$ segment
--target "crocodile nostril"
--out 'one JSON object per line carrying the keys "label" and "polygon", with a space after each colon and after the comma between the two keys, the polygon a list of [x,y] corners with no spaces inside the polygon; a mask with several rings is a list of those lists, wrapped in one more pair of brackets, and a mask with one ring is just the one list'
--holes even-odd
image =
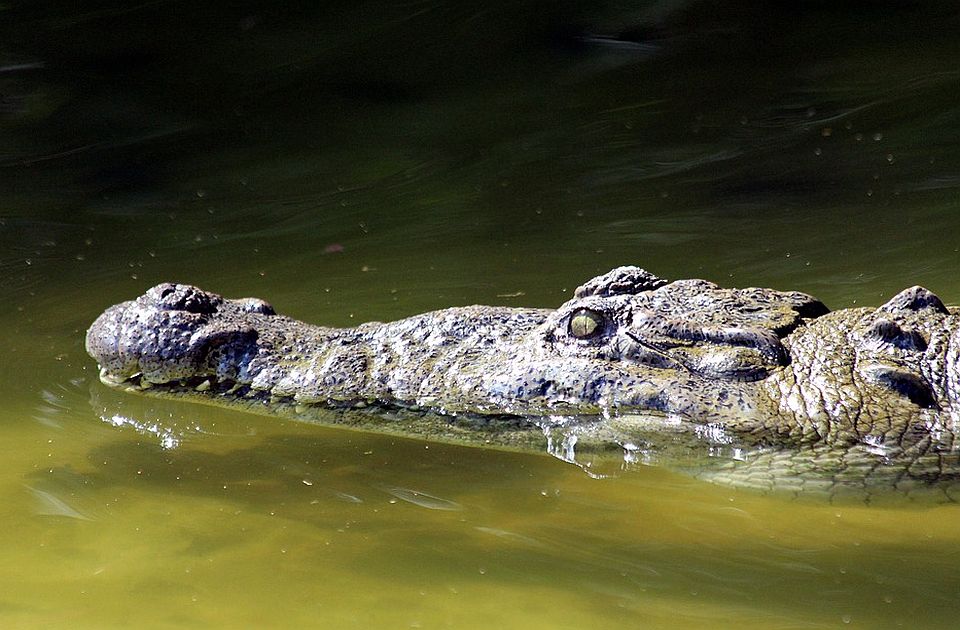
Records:
{"label": "crocodile nostril", "polygon": [[211,313],[214,309],[212,303],[206,295],[198,294],[191,294],[186,296],[177,303],[177,307],[188,312],[195,313]]}
{"label": "crocodile nostril", "polygon": [[146,299],[156,305],[160,310],[177,311],[184,311],[197,314],[206,314],[213,313],[222,300],[220,297],[189,285],[171,284],[166,283],[156,286],[147,292]]}

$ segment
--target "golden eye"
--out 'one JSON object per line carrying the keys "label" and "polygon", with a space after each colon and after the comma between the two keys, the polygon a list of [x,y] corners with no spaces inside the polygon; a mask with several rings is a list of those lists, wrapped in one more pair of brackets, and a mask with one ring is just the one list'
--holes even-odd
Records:
{"label": "golden eye", "polygon": [[571,315],[569,323],[569,333],[576,338],[587,339],[597,335],[602,332],[604,320],[603,315],[596,311],[588,309],[579,309]]}

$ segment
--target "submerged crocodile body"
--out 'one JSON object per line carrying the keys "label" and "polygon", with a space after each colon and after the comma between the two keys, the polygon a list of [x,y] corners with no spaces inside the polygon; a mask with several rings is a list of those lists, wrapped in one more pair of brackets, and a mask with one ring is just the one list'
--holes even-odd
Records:
{"label": "submerged crocodile body", "polygon": [[[666,281],[636,267],[621,267],[579,286],[572,299],[555,310],[480,306],[440,310],[389,323],[368,323],[349,329],[318,327],[276,314],[270,305],[259,299],[230,300],[188,285],[162,284],[103,313],[87,332],[86,349],[99,364],[101,381],[114,387],[243,406],[261,412],[305,417],[342,408],[335,422],[429,438],[540,449],[558,427],[582,449],[616,449],[632,459],[662,450],[715,481],[773,489],[872,492],[874,488],[931,489],[950,500],[960,500],[960,443],[955,439],[960,413],[960,313],[920,286],[907,289],[879,307],[831,311],[810,295],[759,288],[727,289],[703,280]],[[721,463],[690,462],[721,452],[729,457]]]}

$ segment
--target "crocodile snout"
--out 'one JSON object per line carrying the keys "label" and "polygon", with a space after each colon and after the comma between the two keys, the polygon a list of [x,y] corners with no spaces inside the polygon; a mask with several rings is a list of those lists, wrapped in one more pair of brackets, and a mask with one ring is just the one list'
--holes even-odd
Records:
{"label": "crocodile snout", "polygon": [[108,309],[91,325],[86,337],[86,349],[101,367],[100,378],[106,382],[117,384],[139,376],[142,382],[162,383],[192,376],[206,351],[206,345],[197,343],[196,337],[222,301],[220,297],[187,285],[165,283],[153,287],[136,300],[122,303]]}
{"label": "crocodile snout", "polygon": [[139,300],[118,305],[103,313],[88,330],[86,344],[87,352],[96,359],[101,368],[101,380],[119,384],[138,375],[146,382],[161,383],[192,376],[200,358],[192,339],[203,324],[204,315],[185,311],[165,311],[152,306],[146,306]]}
{"label": "crocodile snout", "polygon": [[201,376],[214,376],[236,372],[236,359],[249,353],[257,340],[257,330],[236,313],[272,316],[275,312],[268,303],[258,299],[229,300],[189,285],[164,283],[152,288],[136,300],[122,303],[108,309],[93,324],[87,332],[86,349],[101,367],[100,379],[114,385],[134,380],[143,386],[165,383]]}
{"label": "crocodile snout", "polygon": [[88,354],[95,359],[100,367],[101,379],[116,383],[122,382],[136,371],[134,367],[135,361],[129,352],[123,349],[124,344],[122,332],[124,325],[125,314],[133,303],[129,301],[110,307],[98,317],[87,331],[85,345]]}

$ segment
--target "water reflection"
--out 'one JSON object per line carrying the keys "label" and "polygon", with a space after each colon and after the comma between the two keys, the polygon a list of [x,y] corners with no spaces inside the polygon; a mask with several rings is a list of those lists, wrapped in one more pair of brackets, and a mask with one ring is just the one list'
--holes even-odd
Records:
{"label": "water reflection", "polygon": [[[61,453],[46,468],[23,477],[32,515],[55,529],[95,521],[98,531],[126,553],[90,561],[90,566],[111,589],[126,581],[153,585],[149,600],[170,605],[183,593],[218,593],[209,606],[223,599],[214,586],[226,572],[255,594],[266,583],[256,575],[299,575],[298,584],[334,616],[348,610],[397,610],[400,598],[423,603],[401,609],[427,615],[458,610],[464,615],[493,614],[482,601],[513,602],[545,615],[550,609],[585,621],[588,615],[612,624],[642,618],[664,624],[723,623],[732,613],[758,620],[755,625],[835,622],[843,610],[871,623],[873,607],[913,597],[946,602],[952,562],[941,550],[957,542],[952,507],[915,511],[789,502],[726,490],[644,466],[614,479],[594,479],[553,458],[460,447],[299,424],[279,419],[104,391],[127,406],[125,414],[146,425],[165,419],[183,438],[177,449],[163,449],[161,435],[109,424],[90,416],[84,387],[46,389],[74,393],[54,400],[64,420],[56,431],[89,432],[91,421],[101,425],[96,444],[86,439],[74,455]],[[278,599],[289,605],[294,619],[304,610],[292,594],[278,595],[268,589],[250,597],[249,607]],[[157,583],[159,574],[178,575],[177,589]],[[896,533],[906,527],[928,538],[904,540]],[[378,604],[364,600],[363,592],[385,593]],[[148,559],[159,545],[164,551],[162,564]],[[192,430],[201,410],[207,431]],[[806,601],[821,601],[822,613],[810,610]],[[48,581],[65,580],[48,567]],[[100,398],[97,414],[111,406]],[[243,602],[231,614],[249,610]],[[249,559],[259,558],[255,575]]]}
{"label": "water reflection", "polygon": [[[601,418],[553,416],[534,421],[543,434],[543,446],[531,441],[526,450],[542,448],[544,453],[583,472],[589,479],[617,484],[619,478],[644,474],[643,469],[654,466],[684,474],[698,481],[767,496],[838,505],[932,505],[957,501],[960,473],[952,467],[949,453],[956,451],[949,432],[939,434],[933,424],[928,437],[881,444],[867,436],[862,443],[843,445],[817,443],[774,446],[747,436],[736,436],[719,426],[698,424],[682,418],[649,413],[617,413]],[[246,428],[235,426],[236,411],[116,392],[95,383],[91,388],[91,406],[102,421],[114,428],[132,428],[138,435],[151,438],[145,443],[177,457],[192,457],[191,453],[176,454],[185,443],[202,448],[216,439],[221,449],[225,440],[259,441],[263,422],[275,422],[283,426],[299,426],[308,438],[310,428],[349,426],[348,435],[359,435],[365,440],[398,439],[429,451],[437,442],[416,440],[413,431],[427,429],[425,435],[441,435],[445,441],[478,442],[468,427],[448,436],[435,430],[450,420],[425,414],[407,414],[322,410],[287,413],[293,421],[250,416]],[[431,510],[456,511],[463,509],[461,502],[423,486],[386,483],[373,486],[396,499]],[[311,463],[285,462],[285,475],[297,472],[300,483],[313,488],[318,472]],[[342,488],[328,489],[341,500],[351,502],[367,495]],[[940,440],[940,446],[931,448],[932,440]],[[322,428],[335,434],[343,429]],[[362,452],[363,457],[375,454],[372,450]]]}

